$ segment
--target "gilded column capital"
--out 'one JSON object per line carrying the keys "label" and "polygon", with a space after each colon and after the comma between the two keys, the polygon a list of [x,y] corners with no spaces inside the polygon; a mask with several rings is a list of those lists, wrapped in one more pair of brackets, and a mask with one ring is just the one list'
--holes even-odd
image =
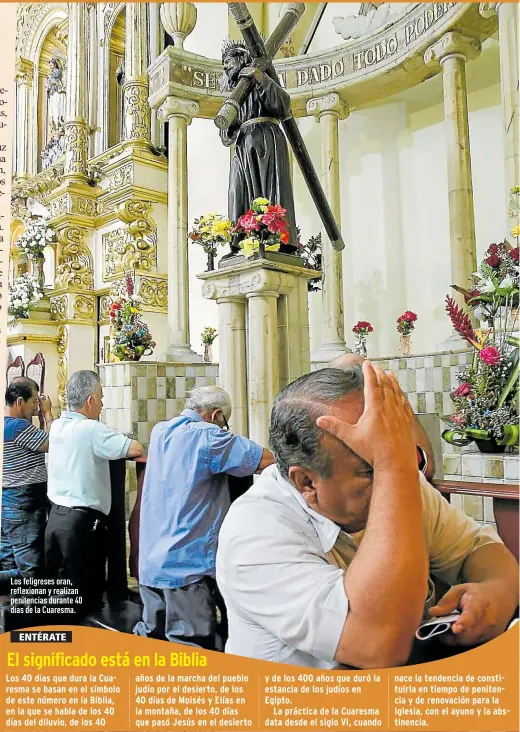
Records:
{"label": "gilded column capital", "polygon": [[466,61],[473,60],[479,56],[481,51],[481,44],[477,39],[465,36],[457,32],[450,31],[443,36],[424,53],[424,60],[426,65],[439,64],[443,64],[446,59],[453,56],[457,56],[462,58]]}
{"label": "gilded column capital", "polygon": [[500,2],[480,2],[479,5],[479,12],[481,16],[487,19],[497,14],[499,6],[503,3]]}
{"label": "gilded column capital", "polygon": [[15,67],[15,78],[18,85],[25,85],[30,87],[32,84],[34,76],[34,63],[27,59],[23,58],[19,58],[16,62]]}
{"label": "gilded column capital", "polygon": [[306,107],[307,114],[314,116],[319,119],[324,115],[330,114],[334,115],[339,119],[343,119],[347,118],[349,114],[349,110],[348,106],[337,93],[331,93],[321,97],[312,98],[308,101]]}
{"label": "gilded column capital", "polygon": [[168,96],[165,101],[158,110],[157,115],[160,121],[166,122],[173,117],[183,117],[189,125],[193,118],[197,116],[199,112],[199,105],[196,101],[172,96]]}

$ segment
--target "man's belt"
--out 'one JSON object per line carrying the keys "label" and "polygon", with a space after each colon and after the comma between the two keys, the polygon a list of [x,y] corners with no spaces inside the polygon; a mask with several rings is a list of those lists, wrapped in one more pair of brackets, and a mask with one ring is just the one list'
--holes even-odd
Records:
{"label": "man's belt", "polygon": [[279,120],[275,118],[267,117],[257,117],[259,118],[254,118],[246,121],[241,124],[240,128],[239,133],[243,131],[245,128],[250,126],[254,124],[271,123],[272,124],[279,125]]}

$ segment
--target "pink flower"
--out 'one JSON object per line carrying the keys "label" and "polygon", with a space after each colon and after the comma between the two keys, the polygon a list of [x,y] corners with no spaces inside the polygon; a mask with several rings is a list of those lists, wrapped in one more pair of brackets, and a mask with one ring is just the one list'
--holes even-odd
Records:
{"label": "pink flower", "polygon": [[373,328],[371,324],[367,321],[359,321],[352,329],[354,333],[368,333],[373,332]]}
{"label": "pink flower", "polygon": [[463,382],[465,383],[460,384],[458,388],[456,389],[454,393],[454,397],[463,397],[469,395],[471,391],[471,385],[467,382]]}
{"label": "pink flower", "polygon": [[413,312],[411,311],[406,311],[400,318],[409,322],[414,322],[416,321],[418,316]]}
{"label": "pink flower", "polygon": [[488,365],[497,365],[501,360],[501,355],[498,349],[492,346],[487,346],[480,351],[480,356],[483,361]]}
{"label": "pink flower", "polygon": [[253,231],[260,231],[260,225],[257,219],[257,215],[250,209],[247,213],[241,216],[238,220],[235,230],[242,230],[246,233],[250,233]]}

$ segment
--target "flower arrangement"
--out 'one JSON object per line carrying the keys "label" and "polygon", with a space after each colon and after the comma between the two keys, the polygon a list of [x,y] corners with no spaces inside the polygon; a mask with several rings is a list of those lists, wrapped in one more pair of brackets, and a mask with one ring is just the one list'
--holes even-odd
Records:
{"label": "flower arrangement", "polygon": [[151,355],[156,345],[147,325],[142,319],[139,305],[142,300],[134,293],[134,284],[131,277],[127,276],[126,280],[127,296],[120,296],[112,300],[109,312],[110,323],[114,333],[114,352],[120,360],[139,360],[144,355]]}
{"label": "flower arrangement", "polygon": [[472,362],[457,373],[458,386],[451,395],[456,413],[442,418],[451,426],[441,435],[448,443],[461,446],[469,444],[474,439],[483,451],[518,445],[519,438],[518,419],[518,400],[520,365],[519,350],[520,340],[514,333],[516,316],[510,316],[518,303],[519,282],[518,267],[518,246],[515,250],[506,242],[490,246],[475,276],[471,290],[453,287],[464,295],[466,309],[481,320],[487,320],[489,327],[485,329],[474,329],[469,314],[450,297],[446,296],[446,308],[454,329],[474,348]]}
{"label": "flower arrangement", "polygon": [[19,277],[14,279],[12,283],[9,287],[8,296],[8,313],[12,319],[28,319],[30,309],[36,306],[42,298],[43,294],[37,277],[29,273],[25,273]]}
{"label": "flower arrangement", "polygon": [[[301,244],[300,239],[300,231],[297,226],[298,246],[296,254],[303,260],[303,264],[305,268],[321,271],[322,267],[322,236],[320,232],[316,237],[311,237],[305,245]],[[309,292],[319,291],[321,288],[321,277],[319,277],[308,280],[307,286]]]}
{"label": "flower arrangement", "polygon": [[210,213],[201,216],[195,219],[193,229],[189,235],[191,240],[202,246],[208,257],[208,269],[214,269],[214,258],[217,253],[217,249],[219,245],[224,245],[231,242],[232,238],[232,224],[228,218],[216,213]]}
{"label": "flower arrangement", "polygon": [[417,321],[418,317],[414,312],[410,311],[405,311],[397,320],[397,330],[400,335],[407,336],[411,334],[415,327],[415,322]]}
{"label": "flower arrangement", "polygon": [[473,275],[473,280],[468,290],[453,284],[453,289],[462,294],[466,304],[472,312],[475,318],[481,321],[487,321],[489,327],[505,329],[507,320],[506,315],[511,316],[511,308],[518,308],[518,279],[519,251],[518,246],[514,248],[505,239],[503,242],[491,244],[487,250],[485,256],[478,269]]}
{"label": "flower arrangement", "polygon": [[214,342],[218,335],[217,330],[209,326],[206,326],[201,334],[201,340],[203,345],[210,345]]}
{"label": "flower arrangement", "polygon": [[44,249],[47,245],[56,241],[56,235],[54,230],[49,227],[45,218],[39,217],[30,221],[27,227],[16,243],[17,247],[28,257],[34,257],[42,254]]}
{"label": "flower arrangement", "polygon": [[373,326],[367,321],[358,321],[352,330],[355,335],[355,341],[354,352],[364,357],[367,357],[366,338],[369,333],[373,332]]}
{"label": "flower arrangement", "polygon": [[286,209],[277,204],[271,204],[266,198],[258,198],[253,201],[249,210],[239,218],[237,224],[233,230],[235,234],[246,235],[238,242],[242,252],[247,258],[252,258],[257,251],[261,258],[266,251],[279,251],[281,244],[287,244],[289,240],[289,234],[288,225],[285,218]]}

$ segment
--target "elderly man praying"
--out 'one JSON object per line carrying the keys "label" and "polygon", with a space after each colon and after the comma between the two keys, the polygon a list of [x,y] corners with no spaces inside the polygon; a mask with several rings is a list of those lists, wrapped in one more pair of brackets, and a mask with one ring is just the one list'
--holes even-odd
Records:
{"label": "elderly man praying", "polygon": [[144,606],[142,619],[133,630],[135,634],[197,645],[210,649],[216,648],[216,610],[218,599],[215,577],[215,561],[219,531],[230,504],[227,475],[248,476],[261,471],[273,462],[272,454],[253,441],[229,431],[228,423],[231,413],[230,395],[218,387],[204,386],[192,391],[185,410],[177,417],[158,424],[152,429],[140,513],[139,572],[140,591]]}

